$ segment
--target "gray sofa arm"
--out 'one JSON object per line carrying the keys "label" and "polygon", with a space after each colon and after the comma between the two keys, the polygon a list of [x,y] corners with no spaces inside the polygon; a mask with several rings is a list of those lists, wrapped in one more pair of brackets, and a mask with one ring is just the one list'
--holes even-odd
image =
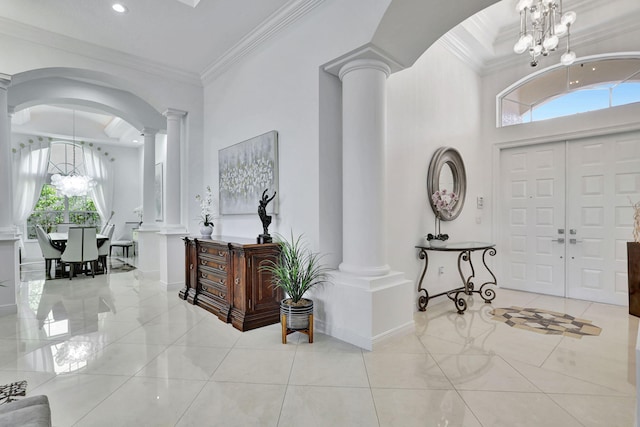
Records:
{"label": "gray sofa arm", "polygon": [[51,413],[48,398],[44,395],[39,395],[25,398],[0,405],[0,427],[11,427],[15,426],[28,427],[51,427]]}

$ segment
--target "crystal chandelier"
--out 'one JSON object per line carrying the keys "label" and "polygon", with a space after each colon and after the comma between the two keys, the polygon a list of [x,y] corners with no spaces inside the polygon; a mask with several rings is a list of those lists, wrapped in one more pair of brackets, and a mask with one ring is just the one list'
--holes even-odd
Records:
{"label": "crystal chandelier", "polygon": [[539,55],[548,56],[550,52],[555,51],[559,44],[560,37],[567,35],[566,50],[560,60],[563,65],[571,65],[575,60],[576,56],[574,52],[570,50],[570,28],[576,18],[576,13],[572,11],[562,12],[562,0],[518,0],[517,9],[520,14],[520,33],[518,41],[514,44],[514,53],[521,54],[528,50],[531,57],[530,66],[535,67],[538,63]]}
{"label": "crystal chandelier", "polygon": [[71,171],[64,175],[62,175],[57,173],[51,176],[51,184],[56,188],[57,192],[67,197],[80,196],[86,196],[91,188],[96,187],[96,182],[90,177],[77,174],[76,156],[75,133],[75,110],[73,110],[73,136],[72,167]]}

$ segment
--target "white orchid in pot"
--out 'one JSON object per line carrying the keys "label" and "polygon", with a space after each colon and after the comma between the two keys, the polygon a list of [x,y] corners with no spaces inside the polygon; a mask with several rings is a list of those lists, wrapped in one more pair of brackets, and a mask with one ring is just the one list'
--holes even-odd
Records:
{"label": "white orchid in pot", "polygon": [[450,214],[454,206],[458,200],[458,195],[451,191],[451,192],[446,189],[438,190],[431,195],[433,204],[436,210],[435,219],[435,234],[430,233],[427,235],[427,239],[432,246],[444,245],[444,242],[449,238],[448,234],[441,233],[441,222],[443,214]]}
{"label": "white orchid in pot", "polygon": [[280,247],[280,255],[277,261],[267,260],[260,269],[271,274],[272,286],[282,289],[288,295],[280,302],[280,312],[283,323],[283,344],[286,344],[286,335],[295,331],[305,332],[309,337],[309,343],[313,342],[313,300],[304,297],[309,290],[319,285],[327,282],[327,274],[330,269],[322,264],[322,255],[312,252],[300,236],[295,237],[292,232],[290,240],[277,236]]}
{"label": "white orchid in pot", "polygon": [[206,192],[204,197],[199,194],[196,195],[195,198],[200,204],[200,218],[199,216],[201,227],[200,232],[203,237],[210,237],[213,231],[214,225],[212,221],[213,217],[211,211],[212,211],[213,199],[211,190],[210,186],[206,186]]}

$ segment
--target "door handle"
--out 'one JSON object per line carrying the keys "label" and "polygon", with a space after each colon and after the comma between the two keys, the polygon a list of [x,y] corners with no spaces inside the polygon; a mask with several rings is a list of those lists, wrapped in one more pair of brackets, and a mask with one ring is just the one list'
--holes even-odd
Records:
{"label": "door handle", "polygon": [[572,239],[569,239],[569,243],[572,244],[582,243],[582,240],[578,240],[574,238],[570,238]]}
{"label": "door handle", "polygon": [[556,239],[552,239],[552,242],[556,242],[561,243],[559,244],[565,243],[565,238],[560,238]]}

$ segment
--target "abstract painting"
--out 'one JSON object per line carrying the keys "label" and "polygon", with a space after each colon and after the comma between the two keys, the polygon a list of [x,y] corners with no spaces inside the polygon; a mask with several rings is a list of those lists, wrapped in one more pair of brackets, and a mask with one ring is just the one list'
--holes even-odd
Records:
{"label": "abstract painting", "polygon": [[[219,150],[219,201],[221,214],[247,214],[256,213],[263,193],[267,189],[268,196],[278,191],[278,136],[277,131],[271,131],[223,149]],[[278,194],[267,208],[269,214],[278,214]]]}

